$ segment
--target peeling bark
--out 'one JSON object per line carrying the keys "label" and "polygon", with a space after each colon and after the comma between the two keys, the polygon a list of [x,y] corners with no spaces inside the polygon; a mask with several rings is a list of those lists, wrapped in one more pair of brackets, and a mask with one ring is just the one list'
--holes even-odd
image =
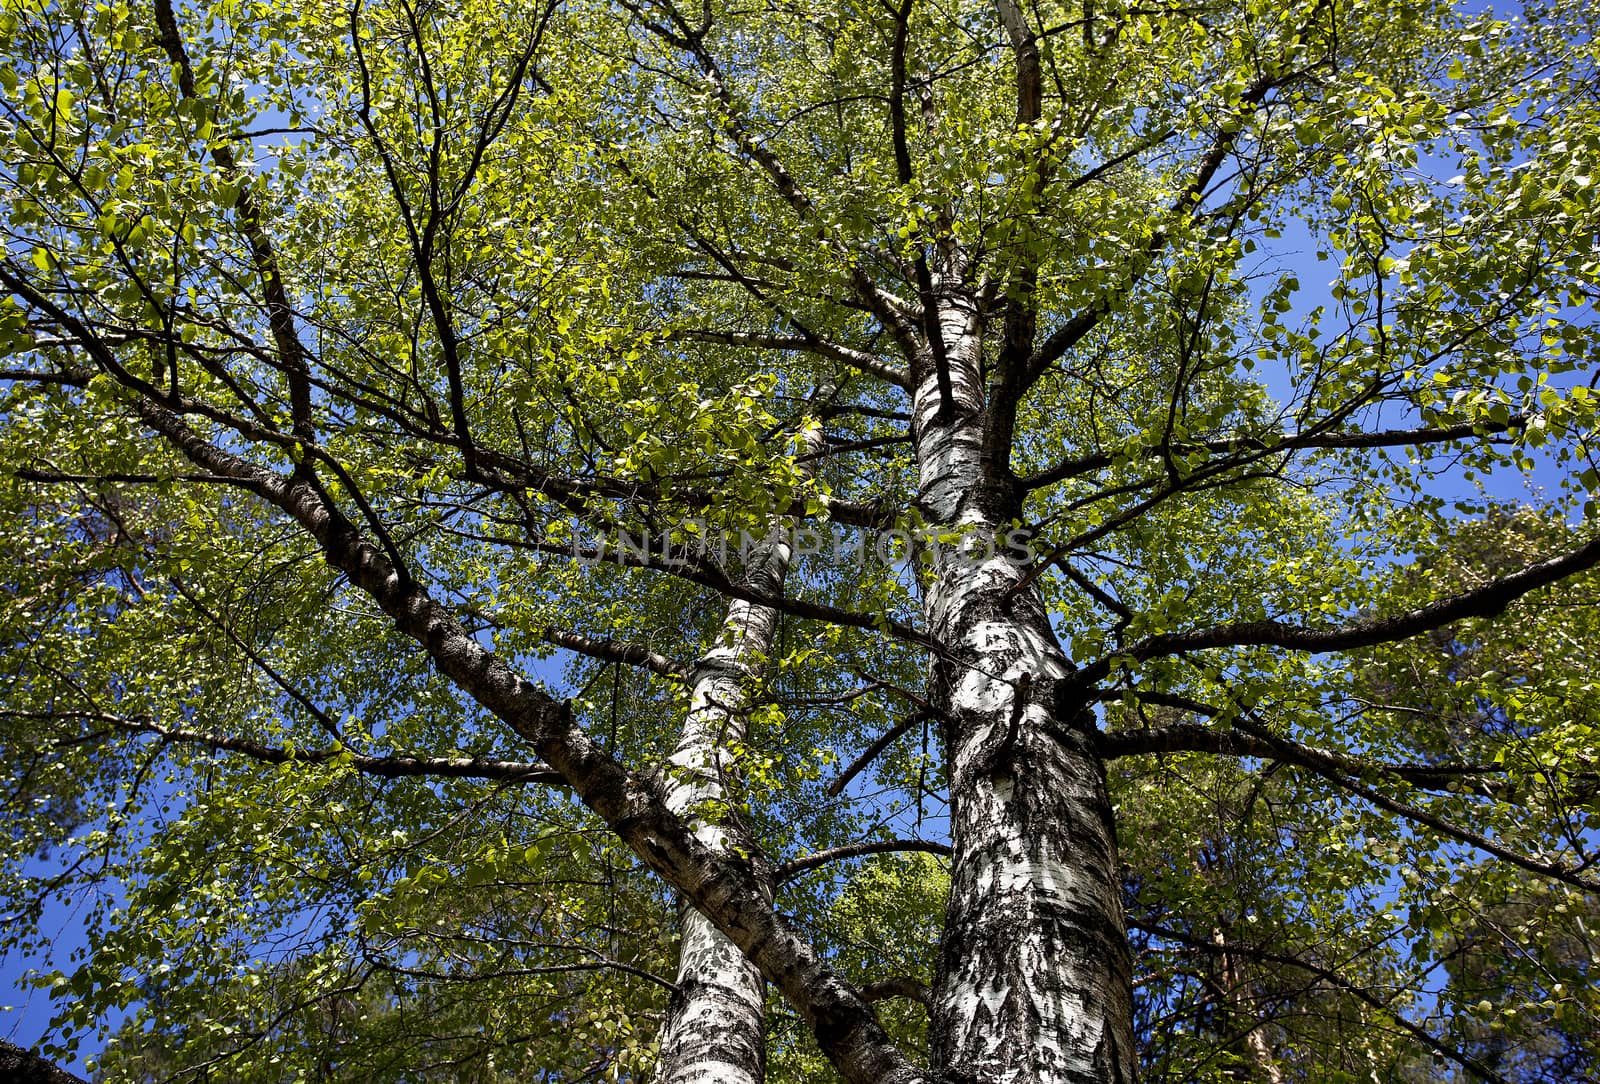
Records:
{"label": "peeling bark", "polygon": [[1124,1084],[1134,1079],[1135,1052],[1131,1028],[1131,968],[1120,902],[1112,811],[1087,703],[1063,696],[1072,667],[1053,635],[1039,595],[997,541],[1017,518],[1016,489],[986,462],[984,405],[978,363],[980,329],[974,306],[959,299],[945,304],[941,320],[957,409],[953,418],[941,415],[937,374],[923,364],[914,407],[922,512],[940,532],[961,531],[972,540],[966,552],[937,547],[924,603],[927,628],[951,652],[934,662],[934,700],[953,719],[946,726],[954,855],[948,911],[931,1009],[930,1043],[934,1069],[945,1081],[978,1084]]}

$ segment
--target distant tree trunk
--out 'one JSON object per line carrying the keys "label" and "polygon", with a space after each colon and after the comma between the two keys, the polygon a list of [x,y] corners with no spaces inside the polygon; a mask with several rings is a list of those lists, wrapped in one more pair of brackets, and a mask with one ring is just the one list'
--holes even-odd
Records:
{"label": "distant tree trunk", "polygon": [[1245,1044],[1255,1078],[1261,1084],[1283,1084],[1284,1077],[1268,1043],[1265,1029],[1260,1027],[1252,1027],[1245,1036]]}
{"label": "distant tree trunk", "polygon": [[1135,1079],[1130,958],[1122,915],[1112,812],[1102,765],[1092,743],[1093,718],[1087,702],[1068,693],[1071,667],[1055,638],[1037,590],[1019,586],[1028,569],[994,543],[1014,524],[1019,510],[1015,487],[985,462],[985,405],[979,365],[980,331],[974,305],[957,302],[943,309],[942,324],[954,410],[945,409],[932,357],[919,366],[914,406],[920,507],[938,531],[963,530],[977,549],[965,555],[937,546],[924,602],[927,629],[954,654],[935,660],[933,693],[946,712],[953,860],[948,912],[931,1012],[930,1045],[934,1071],[947,1081],[977,1084],[1125,1084]]}
{"label": "distant tree trunk", "polygon": [[[1213,930],[1213,941],[1221,950],[1218,955],[1222,992],[1235,1025],[1254,1020],[1257,1011],[1249,1004],[1250,989],[1243,961],[1229,949],[1225,931],[1220,928]],[[1241,1055],[1249,1068],[1250,1079],[1260,1084],[1283,1084],[1283,1075],[1272,1053],[1264,1027],[1253,1023],[1240,1037]]]}
{"label": "distant tree trunk", "polygon": [[[658,1084],[760,1084],[764,1076],[764,982],[758,970],[710,921],[690,906],[680,905],[681,939],[677,983],[662,1030],[655,1080]],[[671,762],[675,777],[666,802],[674,812],[692,819],[697,838],[718,851],[729,852],[738,832],[725,813],[704,814],[727,799],[725,772],[730,770],[728,746],[744,739],[746,686],[771,643],[776,615],[769,609],[736,600],[730,605],[716,645],[697,661],[691,675],[691,706]],[[776,547],[783,553],[767,563],[784,563],[787,547]]]}
{"label": "distant tree trunk", "polygon": [[[762,1010],[765,989],[760,972],[703,914],[682,906],[677,986],[661,1031],[661,1052],[655,1066],[657,1084],[757,1084],[762,1083],[766,1041]],[[694,834],[706,845],[727,852],[737,832],[725,814],[699,815],[697,811],[726,800],[725,771],[730,771],[726,747],[744,736],[744,684],[750,673],[750,660],[770,643],[772,612],[743,602],[730,605],[718,644],[693,664],[693,700],[671,763],[677,775],[666,802],[676,814],[694,817]]]}

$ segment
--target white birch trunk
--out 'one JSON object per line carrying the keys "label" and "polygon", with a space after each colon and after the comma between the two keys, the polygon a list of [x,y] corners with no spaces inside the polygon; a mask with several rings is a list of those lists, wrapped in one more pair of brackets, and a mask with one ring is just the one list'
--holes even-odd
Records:
{"label": "white birch trunk", "polygon": [[[681,938],[677,984],[661,1034],[655,1081],[659,1084],[760,1084],[764,1076],[764,984],[760,974],[735,945],[698,911],[686,906],[680,912]],[[697,661],[691,675],[691,704],[678,745],[670,759],[673,782],[667,797],[668,808],[692,821],[696,837],[716,851],[728,852],[734,839],[725,814],[704,815],[727,799],[725,775],[730,770],[729,747],[744,741],[746,689],[770,648],[777,615],[768,608],[733,600],[715,646]],[[779,576],[788,559],[788,547],[781,543],[769,547],[764,572],[777,565]]]}
{"label": "white birch trunk", "polygon": [[[677,983],[662,1030],[655,1080],[658,1084],[760,1084],[764,1076],[764,983],[757,968],[699,912],[685,905],[680,912],[681,939]],[[771,643],[776,616],[770,609],[735,600],[729,608],[716,645],[697,661],[691,675],[691,703],[678,745],[670,759],[673,782],[666,797],[669,809],[693,822],[695,837],[716,851],[727,853],[733,841],[725,812],[710,812],[727,800],[725,773],[730,771],[729,747],[744,740],[746,684],[753,677]],[[787,547],[774,547],[774,563],[786,563]]]}
{"label": "white birch trunk", "polygon": [[[1030,587],[1011,593],[1027,570],[1003,552],[965,557],[938,550],[924,603],[927,629],[955,655],[934,661],[934,693],[953,721],[947,727],[953,854],[952,884],[931,1013],[930,1044],[934,1073],[953,1084],[1124,1084],[1134,1077],[1129,953],[1122,914],[1111,806],[1100,762],[1091,742],[1093,719],[1086,705],[1057,698],[1071,667],[1052,633],[1037,592]],[[922,367],[915,396],[915,432],[923,513],[940,529],[960,528],[991,544],[1017,514],[1009,487],[991,480],[982,459],[983,425],[977,318],[959,304],[948,306],[942,320],[957,408],[954,419],[939,417],[940,395],[931,363]]]}
{"label": "white birch trunk", "polygon": [[[762,1084],[765,1068],[764,983],[758,968],[699,911],[684,905],[680,911],[681,942],[676,986],[661,1033],[654,1084]],[[678,744],[669,761],[671,782],[666,803],[671,811],[692,821],[696,838],[718,852],[729,853],[739,841],[727,815],[715,811],[726,801],[731,749],[746,740],[748,687],[761,674],[774,640],[778,616],[772,608],[732,599],[714,646],[697,661],[690,675],[691,701]],[[781,526],[752,553],[744,582],[760,594],[780,595],[792,552],[786,530]]]}
{"label": "white birch trunk", "polygon": [[1250,1029],[1245,1038],[1247,1049],[1258,1080],[1263,1084],[1284,1084],[1284,1076],[1268,1043],[1264,1028]]}

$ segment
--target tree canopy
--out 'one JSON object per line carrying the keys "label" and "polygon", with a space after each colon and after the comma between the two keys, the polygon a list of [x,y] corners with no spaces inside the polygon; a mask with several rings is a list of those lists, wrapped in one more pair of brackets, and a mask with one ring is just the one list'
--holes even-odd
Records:
{"label": "tree canopy", "polygon": [[1047,0],[590,2],[15,0],[0,15],[0,616],[5,829],[0,946],[42,952],[50,900],[74,900],[88,945],[42,981],[57,1011],[42,1056],[65,1060],[97,1031],[99,1079],[1000,1082],[1573,1081],[1600,1075],[1600,849],[1596,405],[1600,79],[1590,0],[1485,15],[1440,2]]}

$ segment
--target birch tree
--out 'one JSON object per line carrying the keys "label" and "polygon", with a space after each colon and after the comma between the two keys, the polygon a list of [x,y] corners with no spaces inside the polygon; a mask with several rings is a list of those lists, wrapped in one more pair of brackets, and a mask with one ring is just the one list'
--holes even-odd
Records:
{"label": "birch tree", "polygon": [[[1451,945],[1435,921],[1497,869],[1573,901],[1599,890],[1590,675],[1443,676],[1435,702],[1372,704],[1361,683],[1427,638],[1470,636],[1544,611],[1600,560],[1593,520],[1596,69],[1585,4],[1530,8],[1507,20],[1408,2],[724,5],[663,0],[528,5],[67,3],[7,8],[2,110],[5,590],[9,944],[39,951],[51,900],[76,899],[89,946],[45,981],[57,1000],[49,1056],[125,1007],[138,1015],[105,1056],[108,1077],[565,1079],[1129,1082],[1135,1079],[1511,1079],[1429,1010]],[[1547,524],[1514,561],[1435,576],[1429,548],[1537,468]],[[1443,746],[1449,697],[1471,689],[1514,723]],[[1569,1020],[1593,1020],[1593,988],[1526,984]]]}

